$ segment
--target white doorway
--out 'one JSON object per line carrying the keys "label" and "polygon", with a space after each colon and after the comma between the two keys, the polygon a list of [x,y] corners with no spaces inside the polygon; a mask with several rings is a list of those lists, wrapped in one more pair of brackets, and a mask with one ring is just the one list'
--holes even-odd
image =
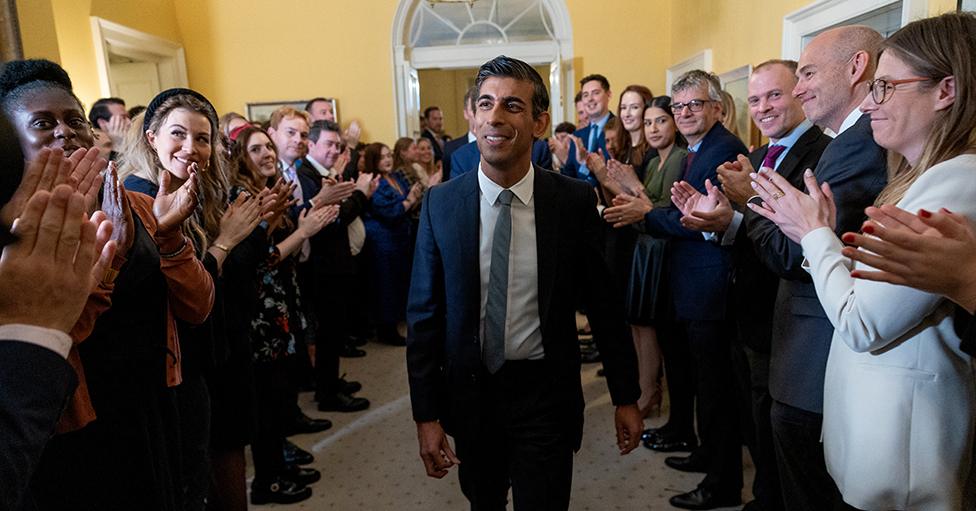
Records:
{"label": "white doorway", "polygon": [[96,53],[96,63],[99,75],[101,97],[118,97],[124,100],[127,106],[146,105],[159,92],[168,88],[188,86],[184,49],[174,42],[93,16],[91,21]]}
{"label": "white doorway", "polygon": [[550,88],[552,125],[573,117],[571,100],[567,105],[566,97],[572,98],[575,79],[571,63],[573,57],[571,24],[565,0],[479,0],[473,4],[465,2],[431,2],[427,0],[401,0],[394,19],[393,34],[394,96],[398,136],[419,136],[420,96],[420,81],[418,70],[429,69],[451,70],[477,67],[496,56],[504,54],[547,69]]}

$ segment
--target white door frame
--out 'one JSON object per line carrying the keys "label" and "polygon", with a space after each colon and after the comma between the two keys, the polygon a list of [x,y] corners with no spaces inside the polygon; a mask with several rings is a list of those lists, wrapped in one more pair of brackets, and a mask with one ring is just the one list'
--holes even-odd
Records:
{"label": "white door frame", "polygon": [[98,74],[101,97],[115,96],[111,88],[109,51],[110,46],[122,54],[134,54],[150,56],[154,59],[158,69],[161,86],[188,87],[188,82],[184,48],[178,43],[115,23],[93,15],[90,19],[95,49],[96,65]]}
{"label": "white door frame", "polygon": [[671,87],[674,81],[683,74],[692,70],[699,69],[707,72],[711,72],[713,68],[713,53],[711,48],[707,48],[669,67],[666,71],[666,94],[670,95]]}
{"label": "white door frame", "polygon": [[[784,16],[783,23],[782,58],[787,59],[798,60],[802,49],[802,41],[804,37],[847,20],[895,3],[899,0],[821,0]],[[912,21],[928,16],[929,0],[902,0],[902,26]]]}
{"label": "white door frame", "polygon": [[400,0],[393,22],[393,41],[392,52],[394,71],[394,97],[398,136],[411,136],[419,132],[419,90],[415,82],[417,70],[435,68],[453,69],[462,68],[477,68],[487,61],[501,54],[522,60],[533,65],[550,65],[551,111],[553,126],[568,118],[565,97],[571,97],[572,91],[564,90],[568,85],[576,82],[571,63],[573,56],[572,29],[565,0],[542,0],[552,23],[552,30],[556,40],[539,42],[522,42],[493,45],[473,45],[409,48],[405,43],[409,29],[407,25],[414,11],[415,5],[426,0]]}

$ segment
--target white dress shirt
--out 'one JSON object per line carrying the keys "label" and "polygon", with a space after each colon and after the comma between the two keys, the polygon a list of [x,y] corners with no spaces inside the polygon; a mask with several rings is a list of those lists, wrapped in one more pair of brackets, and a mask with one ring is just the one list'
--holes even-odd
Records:
{"label": "white dress shirt", "polygon": [[[544,359],[539,310],[538,265],[535,214],[533,198],[534,186],[534,168],[530,165],[528,173],[517,183],[509,188],[515,196],[511,203],[512,229],[510,252],[505,332],[505,351],[507,360],[534,359]],[[483,340],[494,229],[501,206],[496,200],[503,189],[484,174],[479,163],[478,175],[480,194],[480,231],[479,254],[481,289],[480,330]]]}
{"label": "white dress shirt", "polygon": [[55,352],[63,358],[67,358],[69,351],[72,346],[72,341],[69,335],[61,331],[32,325],[20,324],[8,324],[0,326],[0,342],[7,341],[18,341],[32,344],[43,347]]}
{"label": "white dress shirt", "polygon": [[[303,192],[300,180],[298,179],[295,161],[289,164],[282,160],[279,160],[279,165],[286,180],[289,184],[294,183],[296,187],[293,193],[293,198],[298,200],[296,205],[300,207],[304,205]],[[306,262],[310,256],[311,248],[309,240],[305,238],[299,250],[299,262]]]}
{"label": "white dress shirt", "polygon": [[321,177],[328,178],[333,177],[334,172],[326,168],[309,155],[305,159],[318,173]]}

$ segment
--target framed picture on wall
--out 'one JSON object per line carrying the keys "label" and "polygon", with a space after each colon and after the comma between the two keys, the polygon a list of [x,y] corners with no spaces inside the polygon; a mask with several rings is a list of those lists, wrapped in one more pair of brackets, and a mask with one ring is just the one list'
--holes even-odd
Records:
{"label": "framed picture on wall", "polygon": [[958,0],[957,6],[959,11],[976,11],[976,0]]}
{"label": "framed picture on wall", "polygon": [[[289,101],[257,102],[250,102],[246,104],[246,117],[252,122],[262,124],[270,119],[272,113],[279,108],[285,106],[289,106],[298,110],[304,110],[308,100],[291,100]],[[339,116],[337,108],[337,102],[335,98],[326,98],[332,107],[336,122],[339,122]]]}
{"label": "framed picture on wall", "polygon": [[748,95],[748,79],[752,70],[752,65],[745,65],[720,74],[719,77],[723,90],[731,96],[734,110],[730,124],[728,117],[725,123],[726,127],[740,138],[746,146],[761,146],[761,135],[752,123],[747,101]]}

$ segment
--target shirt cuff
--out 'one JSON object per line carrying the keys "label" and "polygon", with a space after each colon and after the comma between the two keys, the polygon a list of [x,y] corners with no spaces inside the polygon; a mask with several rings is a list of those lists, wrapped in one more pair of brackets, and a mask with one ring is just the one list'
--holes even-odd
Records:
{"label": "shirt cuff", "polygon": [[740,211],[734,211],[732,219],[722,238],[721,243],[722,246],[729,246],[734,244],[737,234],[744,216]]}
{"label": "shirt cuff", "polygon": [[59,354],[61,357],[66,359],[73,344],[71,338],[67,333],[57,330],[38,326],[22,324],[8,324],[0,326],[0,342],[5,341],[18,341],[32,344],[46,348]]}

